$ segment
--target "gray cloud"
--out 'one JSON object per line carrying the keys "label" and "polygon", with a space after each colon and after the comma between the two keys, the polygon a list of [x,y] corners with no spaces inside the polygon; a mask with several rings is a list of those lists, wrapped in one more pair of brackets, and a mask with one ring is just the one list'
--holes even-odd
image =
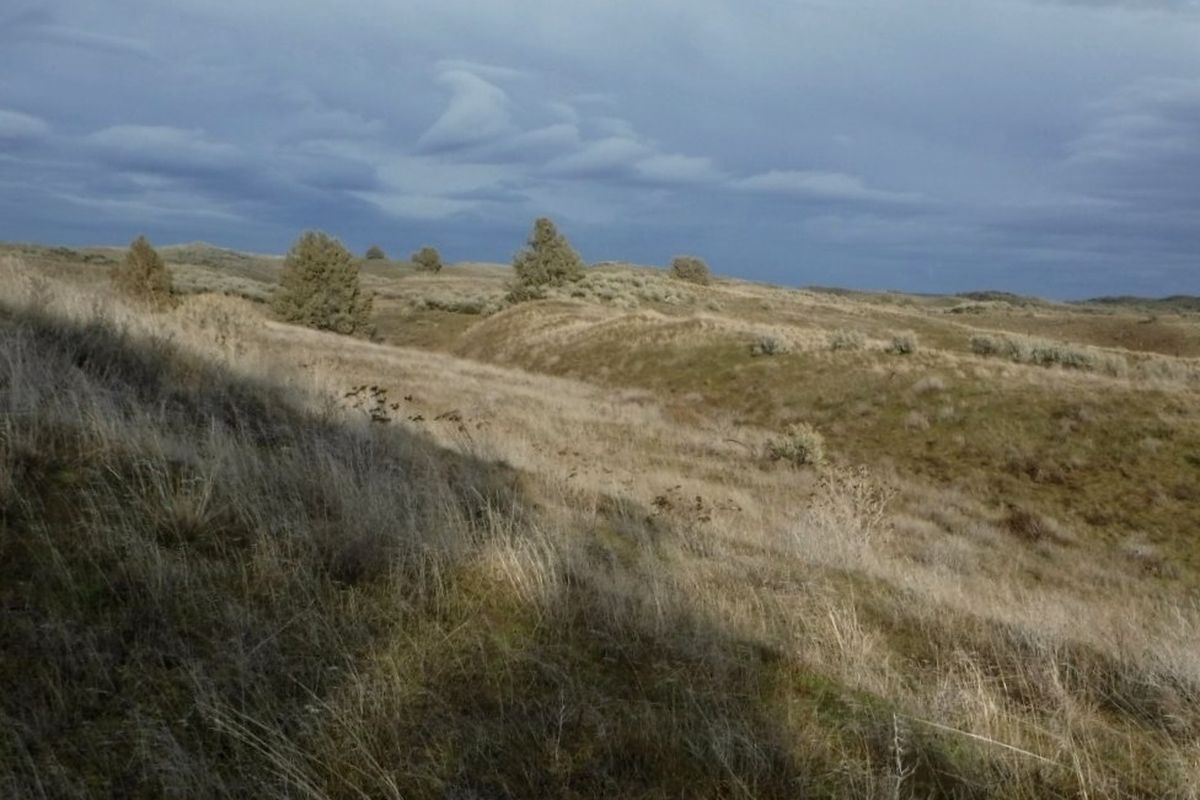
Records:
{"label": "gray cloud", "polygon": [[1142,81],[1121,90],[1096,106],[1097,115],[1083,134],[1069,143],[1067,163],[1071,179],[1100,196],[1133,205],[1144,211],[1200,213],[1200,78],[1190,80],[1172,79],[1154,79]]}
{"label": "gray cloud", "polygon": [[938,290],[992,286],[1047,294],[1198,291],[1200,19],[1195,1],[1007,0],[835,3],[770,1],[753,15],[727,0],[649,5],[628,0],[585,6],[527,0],[521,11],[464,0],[365,1],[351,8],[300,5],[284,0],[185,0],[167,5],[149,0],[11,0],[0,21],[0,237],[121,241],[142,228],[159,240],[207,238],[260,250],[282,249],[301,227],[325,227],[359,245],[376,241],[394,250],[433,240],[451,257],[508,259],[536,215],[554,215],[589,259],[613,257],[661,263],[677,251],[698,251],[723,271],[777,281]]}
{"label": "gray cloud", "polygon": [[69,46],[95,50],[119,55],[132,56],[153,61],[155,57],[148,44],[137,39],[127,37],[96,33],[65,26],[47,25],[30,25],[22,31],[20,39],[32,43]]}
{"label": "gray cloud", "polygon": [[98,157],[119,167],[169,173],[192,173],[198,171],[222,171],[240,167],[245,161],[245,156],[239,148],[231,144],[214,140],[202,130],[192,129],[188,130],[167,126],[135,125],[116,125],[93,133],[84,138],[84,143],[95,151]]}

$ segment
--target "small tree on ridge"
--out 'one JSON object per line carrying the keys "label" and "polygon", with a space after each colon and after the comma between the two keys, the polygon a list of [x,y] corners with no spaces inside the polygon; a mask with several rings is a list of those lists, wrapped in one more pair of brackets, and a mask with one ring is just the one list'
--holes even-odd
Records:
{"label": "small tree on ridge", "polygon": [[160,306],[169,305],[172,300],[172,279],[162,259],[145,236],[138,236],[131,244],[123,262],[119,263],[112,268],[110,277],[115,288],[122,294],[138,301]]}
{"label": "small tree on ridge", "polygon": [[681,280],[701,285],[707,285],[711,283],[712,278],[710,269],[703,259],[692,256],[676,256],[673,260],[671,270],[672,277]]}
{"label": "small tree on ridge", "polygon": [[538,218],[526,246],[517,254],[513,263],[518,285],[524,288],[532,288],[550,285],[561,285],[569,281],[576,281],[584,277],[584,265],[582,260],[563,235],[558,232],[553,222],[546,218]]}
{"label": "small tree on ridge", "polygon": [[439,252],[434,247],[428,246],[424,246],[413,254],[410,259],[419,270],[438,273],[442,268],[442,264]]}
{"label": "small tree on ridge", "polygon": [[283,320],[338,333],[363,335],[370,333],[371,297],[361,289],[358,268],[351,253],[336,239],[320,231],[307,231],[294,243],[285,260],[279,286],[272,299],[272,307]]}

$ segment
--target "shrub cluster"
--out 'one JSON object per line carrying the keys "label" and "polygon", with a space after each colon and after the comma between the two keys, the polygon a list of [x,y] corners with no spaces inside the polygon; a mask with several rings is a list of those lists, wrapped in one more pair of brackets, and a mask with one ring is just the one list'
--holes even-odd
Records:
{"label": "shrub cluster", "polygon": [[766,335],[755,340],[751,347],[751,356],[769,356],[785,354],[790,352],[790,348],[786,342],[774,336]]}
{"label": "shrub cluster", "polygon": [[918,349],[918,342],[917,335],[913,332],[909,331],[905,331],[894,334],[888,351],[895,354],[906,355],[914,354]]}
{"label": "shrub cluster", "polygon": [[436,248],[429,246],[423,246],[411,256],[411,261],[419,270],[429,272],[439,272],[443,265],[439,253]]}
{"label": "shrub cluster", "polygon": [[712,280],[711,272],[707,264],[700,258],[692,256],[677,256],[672,260],[671,273],[672,277],[681,280],[700,285],[709,285]]}
{"label": "shrub cluster", "polygon": [[609,304],[628,309],[636,308],[645,303],[672,305],[694,305],[697,299],[689,290],[672,280],[651,273],[616,271],[588,270],[583,278],[548,294],[552,297],[558,295],[582,300]]}
{"label": "shrub cluster", "polygon": [[136,301],[160,307],[168,305],[172,302],[172,279],[161,257],[144,236],[140,236],[131,243],[123,261],[115,265],[110,272],[110,277],[114,287],[121,294]]}
{"label": "shrub cluster", "polygon": [[580,280],[585,274],[583,261],[564,236],[558,232],[553,222],[546,218],[540,218],[535,221],[533,230],[526,246],[516,256],[513,263],[516,279],[513,295],[519,299],[530,299],[538,294],[537,289],[548,286],[560,286],[566,283]]}
{"label": "shrub cluster", "polygon": [[285,260],[280,284],[272,299],[272,307],[283,320],[345,334],[369,335],[371,331],[370,318],[372,299],[361,287],[358,268],[350,252],[336,239],[318,231],[308,231],[303,234],[292,247]]}
{"label": "shrub cluster", "polygon": [[386,253],[379,245],[372,245],[365,253],[365,259],[370,260],[386,260]]}
{"label": "shrub cluster", "polygon": [[846,329],[839,329],[830,333],[828,337],[828,345],[831,350],[861,350],[865,345],[866,339],[863,333],[856,330]]}
{"label": "shrub cluster", "polygon": [[1015,362],[1046,366],[1061,366],[1065,368],[1091,371],[1099,369],[1114,374],[1120,374],[1128,365],[1121,357],[1068,347],[1062,342],[1017,336],[977,334],[970,337],[970,346],[973,352],[979,355],[1005,357]]}
{"label": "shrub cluster", "polygon": [[771,459],[785,461],[794,466],[818,466],[825,462],[824,440],[822,435],[808,423],[790,425],[784,436],[768,443],[768,454]]}

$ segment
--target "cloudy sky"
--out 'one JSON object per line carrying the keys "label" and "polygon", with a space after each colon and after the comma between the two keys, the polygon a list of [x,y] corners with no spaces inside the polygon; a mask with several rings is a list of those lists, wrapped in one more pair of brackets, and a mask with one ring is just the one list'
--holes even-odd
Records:
{"label": "cloudy sky", "polygon": [[1200,293],[1200,0],[676,0],[595,2],[440,0],[360,0],[350,3],[291,0],[5,0],[0,6],[0,239],[76,244],[121,243],[144,231],[157,243],[200,240],[278,253],[304,228],[328,229],[358,251],[375,242],[400,255],[431,242],[449,259],[509,260],[538,215],[553,216],[588,260],[621,259],[662,265],[678,252],[703,255],[718,272],[783,283],[951,291],[988,287],[1068,298],[1113,293]]}

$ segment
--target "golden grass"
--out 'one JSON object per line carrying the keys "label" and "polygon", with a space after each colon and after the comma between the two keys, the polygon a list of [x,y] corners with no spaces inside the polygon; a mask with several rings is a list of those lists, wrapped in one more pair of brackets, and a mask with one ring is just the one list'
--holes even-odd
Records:
{"label": "golden grass", "polygon": [[[1022,415],[1070,402],[1079,409],[1044,424],[1056,430],[1130,425],[1105,443],[1122,459],[1133,436],[1149,471],[1194,442],[1193,390],[1168,379],[1147,399],[1129,379],[993,362],[929,347],[924,309],[874,310],[853,300],[724,284],[694,290],[718,296],[721,313],[557,301],[513,308],[473,324],[450,345],[471,356],[363,342],[281,325],[246,300],[199,294],[154,317],[11,263],[1,277],[0,540],[8,624],[0,657],[6,736],[0,746],[0,788],[11,794],[190,796],[797,796],[1194,797],[1200,789],[1200,611],[1183,586],[1144,567],[1153,553],[1092,547],[1092,533],[1055,495],[1013,478],[1015,509],[965,483],[908,468],[904,448],[929,456],[923,438],[1052,442]],[[768,448],[784,420],[814,422],[825,436],[832,463],[820,471],[771,463]],[[853,319],[870,334],[866,351],[829,351],[826,332]],[[794,353],[752,360],[747,343],[761,334],[786,335]],[[911,357],[884,354],[889,331],[917,329],[923,348]],[[1143,407],[1164,429],[1155,449],[1142,444]],[[961,445],[953,470],[994,451]],[[983,462],[965,471],[993,477],[1006,468]],[[1072,454],[1041,451],[1035,468]],[[928,430],[894,423],[920,413]]]}

